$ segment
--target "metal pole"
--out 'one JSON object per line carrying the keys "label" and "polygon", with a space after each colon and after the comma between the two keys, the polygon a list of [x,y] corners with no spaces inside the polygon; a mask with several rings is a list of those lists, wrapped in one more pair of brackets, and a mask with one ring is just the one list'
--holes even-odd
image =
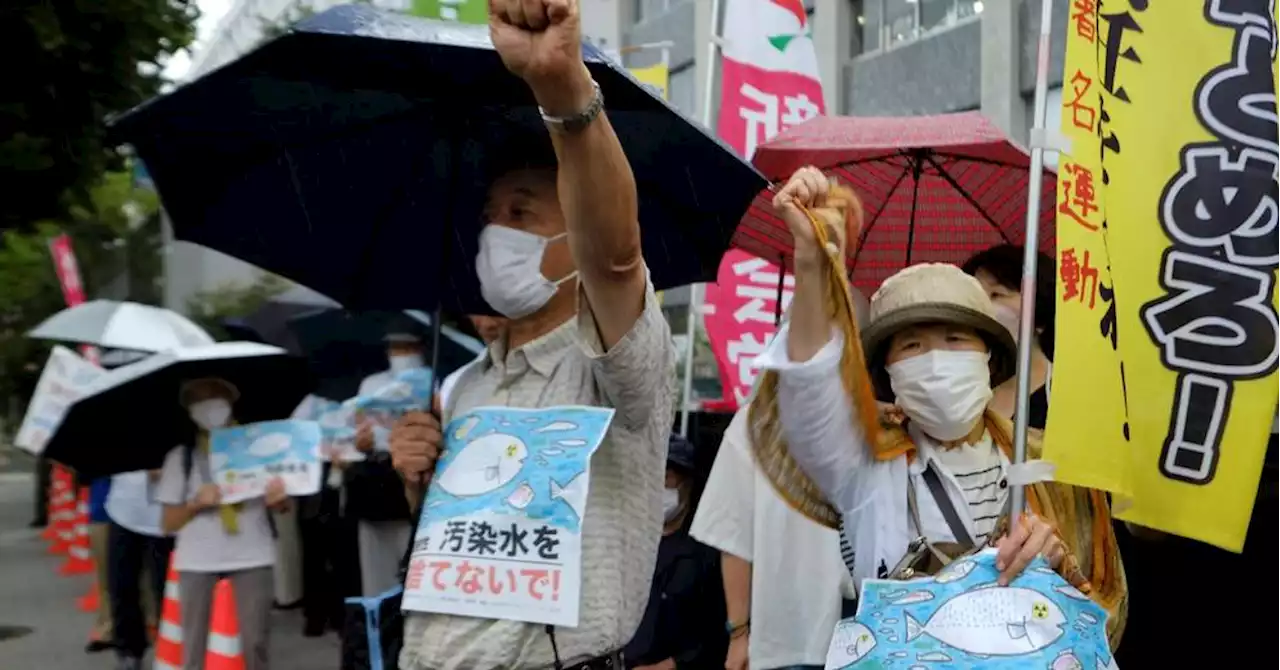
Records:
{"label": "metal pole", "polygon": [[[1030,172],[1021,294],[1020,323],[1018,338],[1017,373],[1014,436],[1014,465],[1026,462],[1026,449],[1029,407],[1032,341],[1034,337],[1035,306],[1040,214],[1045,136],[1044,123],[1046,104],[1051,26],[1052,0],[1042,0],[1034,98]],[[1022,484],[1012,487],[1012,509],[1015,516],[1025,510],[1025,493]]]}
{"label": "metal pole", "polygon": [[[687,346],[683,366],[683,387],[681,397],[681,406],[680,435],[687,438],[692,389],[693,360],[695,351],[696,323],[701,311],[702,295],[702,285],[693,283],[690,287],[689,302],[687,312],[686,335]],[[712,100],[715,92],[715,80],[719,50],[719,37],[721,6],[721,0],[711,0],[711,21],[706,53],[706,73],[703,92],[702,122],[705,128],[711,128],[713,116]],[[725,389],[725,393],[733,394],[733,389]]]}

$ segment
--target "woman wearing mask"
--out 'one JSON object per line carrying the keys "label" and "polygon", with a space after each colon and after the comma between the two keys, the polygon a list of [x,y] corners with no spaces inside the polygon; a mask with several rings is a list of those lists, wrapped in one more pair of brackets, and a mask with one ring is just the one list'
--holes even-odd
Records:
{"label": "woman wearing mask", "polygon": [[[871,299],[869,324],[861,336],[872,387],[878,400],[894,403],[899,426],[872,442],[865,437],[878,428],[872,399],[861,395],[858,382],[847,387],[843,374],[848,365],[843,331],[834,322],[825,299],[829,266],[804,207],[832,227],[837,238],[854,239],[861,225],[859,204],[850,191],[832,193],[832,184],[820,170],[802,167],[774,199],[775,212],[786,221],[795,239],[795,290],[790,323],[783,327],[757,363],[776,374],[776,412],[790,453],[842,516],[844,538],[852,549],[847,561],[855,582],[888,575],[917,536],[967,551],[993,542],[998,548],[999,583],[1008,584],[1038,555],[1110,611],[1109,630],[1117,637],[1123,621],[1124,585],[1106,506],[1100,494],[1053,484],[1027,487],[1033,510],[1015,517],[1004,534],[998,524],[1008,513],[1010,486],[1029,471],[1010,466],[1011,432],[1007,419],[986,410],[993,388],[1013,377],[1016,346],[979,282],[952,265],[914,265],[887,279]],[[1079,520],[1058,528],[1052,517]],[[1076,514],[1057,515],[1064,505]],[[763,424],[752,416],[753,428]]]}
{"label": "woman wearing mask", "polygon": [[685,438],[672,434],[669,440],[665,486],[663,499],[664,523],[649,600],[639,627],[623,653],[628,667],[643,670],[673,670],[677,668],[717,668],[723,665],[727,640],[724,624],[725,611],[721,589],[718,552],[692,538],[688,532],[688,522],[692,517],[697,486],[693,447]]}
{"label": "woman wearing mask", "polygon": [[234,425],[232,407],[240,394],[233,384],[217,378],[204,378],[184,383],[178,399],[187,410],[195,427],[193,444],[175,447],[166,457],[155,497],[163,506],[162,524],[164,532],[177,535],[172,563],[179,576],[183,646],[183,668],[194,670],[203,667],[212,611],[214,589],[219,580],[228,579],[233,587],[246,670],[267,670],[268,664],[269,615],[273,604],[273,570],[275,551],[269,509],[284,509],[290,502],[278,477],[268,483],[264,498],[233,504],[221,504],[219,490],[213,480],[209,454],[209,431]]}
{"label": "woman wearing mask", "polygon": [[[1051,385],[1056,289],[1053,259],[1040,253],[1037,265],[1034,337],[1031,343],[1031,370],[1028,426],[1043,430],[1047,420],[1049,394]],[[994,306],[996,319],[1017,339],[1020,327],[1021,287],[1024,247],[1005,244],[992,247],[973,256],[963,266],[964,272],[976,278],[982,286]],[[1013,418],[1015,409],[1017,380],[1015,376],[993,389],[993,397],[989,407],[1003,416]]]}

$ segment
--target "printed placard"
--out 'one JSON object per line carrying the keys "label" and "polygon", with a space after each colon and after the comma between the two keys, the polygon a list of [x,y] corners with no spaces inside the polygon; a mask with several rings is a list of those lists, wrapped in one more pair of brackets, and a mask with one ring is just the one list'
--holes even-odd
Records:
{"label": "printed placard", "polygon": [[[372,424],[374,436],[374,449],[384,451],[389,450],[389,433],[395,422],[406,412],[426,410],[431,407],[434,388],[432,371],[427,368],[417,368],[397,373],[392,381],[371,393],[353,398],[343,403],[343,407],[350,412],[351,439],[354,443],[354,429],[359,422],[366,421]],[[355,455],[351,458],[344,457],[340,460],[363,460],[363,455],[354,450],[354,444],[350,451]]]}
{"label": "printed placard", "polygon": [[867,579],[863,583],[856,616],[837,623],[829,649],[825,668],[829,669],[931,666],[941,668],[977,667],[1000,669],[1048,668],[1052,670],[1118,670],[1109,648],[1106,632],[1107,612],[1059,576],[1041,557],[1036,559],[1006,587],[997,586],[996,549],[989,549],[950,564],[935,576],[905,581]]}
{"label": "printed placard", "polygon": [[320,458],[321,428],[317,422],[302,420],[279,420],[215,430],[210,434],[210,467],[214,482],[219,486],[222,502],[233,503],[263,496],[268,482],[275,477],[280,477],[289,496],[307,496],[319,492],[321,469]]}
{"label": "printed placard", "polygon": [[578,625],[581,582],[581,529],[588,499],[590,458],[603,439],[614,416],[613,409],[579,406],[535,409],[478,408],[451,420],[444,431],[445,451],[437,465],[419,521],[402,604],[408,610],[569,626]]}
{"label": "printed placard", "polygon": [[30,401],[25,415],[14,440],[15,445],[34,455],[42,453],[47,442],[60,425],[70,405],[81,397],[87,387],[106,372],[63,346],[54,346],[42,372]]}

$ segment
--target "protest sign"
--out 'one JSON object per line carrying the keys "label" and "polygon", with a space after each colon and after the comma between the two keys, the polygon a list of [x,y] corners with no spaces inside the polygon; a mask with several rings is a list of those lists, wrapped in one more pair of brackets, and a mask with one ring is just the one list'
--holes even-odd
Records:
{"label": "protest sign", "polygon": [[44,446],[60,424],[70,404],[77,400],[91,383],[106,372],[63,346],[54,346],[35,388],[25,415],[13,443],[28,452],[37,455],[43,452]]}
{"label": "protest sign", "polygon": [[581,582],[581,531],[588,498],[590,457],[600,444],[613,418],[613,409],[573,406],[540,409],[478,408],[451,420],[444,431],[445,451],[438,462],[418,524],[402,604],[408,610],[569,626],[578,625]]}
{"label": "protest sign", "polygon": [[320,486],[320,452],[321,430],[317,421],[279,420],[215,430],[210,434],[210,465],[214,482],[220,489],[222,503],[233,503],[262,496],[269,481],[275,477],[280,477],[289,496],[304,496],[318,493]]}
{"label": "protest sign", "polygon": [[1278,165],[1274,2],[1203,2],[1125,3],[1103,12],[1102,3],[1079,3],[1067,22],[1061,113],[1062,135],[1070,142],[1059,159],[1055,373],[1044,450],[1059,481],[1114,493],[1117,518],[1240,552],[1245,541],[1277,402],[1277,348],[1280,326],[1276,308]]}
{"label": "protest sign", "polygon": [[322,460],[337,461],[357,461],[364,460],[365,456],[354,448],[355,429],[353,423],[353,409],[339,402],[311,394],[294,414],[292,418],[317,422],[321,430],[320,454]]}
{"label": "protest sign", "polygon": [[[354,428],[362,421],[370,423],[373,429],[375,449],[386,452],[389,448],[389,433],[396,420],[409,411],[429,409],[432,405],[433,383],[432,371],[427,368],[417,368],[397,373],[388,384],[368,394],[355,397],[343,403],[344,409],[350,411],[352,423],[347,424]],[[344,460],[364,460],[362,456]]]}
{"label": "protest sign", "polygon": [[1106,637],[1107,612],[1055,573],[1042,558],[1037,558],[1006,587],[997,586],[996,549],[987,549],[975,555],[952,562],[936,576],[905,581],[870,579],[863,582],[856,615],[838,623],[829,646],[826,669],[902,667],[1020,669],[1045,668],[1052,670],[1118,670]]}

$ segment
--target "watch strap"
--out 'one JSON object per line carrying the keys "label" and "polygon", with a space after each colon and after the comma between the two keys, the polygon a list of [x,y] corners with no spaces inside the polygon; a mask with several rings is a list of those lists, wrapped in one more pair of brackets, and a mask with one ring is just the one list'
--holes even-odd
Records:
{"label": "watch strap", "polygon": [[593,96],[591,100],[583,110],[575,114],[567,116],[551,116],[542,106],[538,108],[544,123],[548,128],[554,131],[569,134],[580,132],[586,128],[595,121],[603,110],[604,101],[601,89],[598,83],[592,80]]}

